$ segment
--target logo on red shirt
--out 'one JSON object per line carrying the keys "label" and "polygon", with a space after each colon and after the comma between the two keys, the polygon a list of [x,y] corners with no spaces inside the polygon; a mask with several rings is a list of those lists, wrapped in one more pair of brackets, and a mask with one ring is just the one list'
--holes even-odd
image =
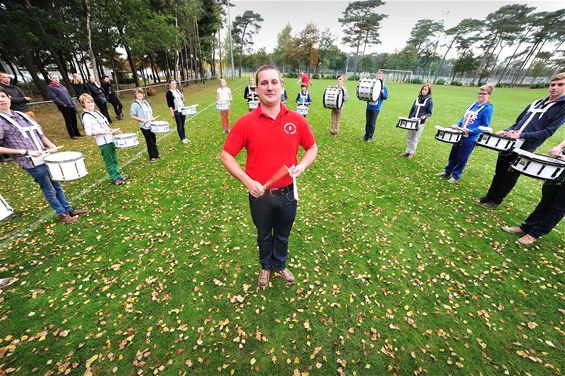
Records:
{"label": "logo on red shirt", "polygon": [[293,123],[286,123],[283,128],[285,133],[291,135],[296,133],[297,129],[296,125]]}

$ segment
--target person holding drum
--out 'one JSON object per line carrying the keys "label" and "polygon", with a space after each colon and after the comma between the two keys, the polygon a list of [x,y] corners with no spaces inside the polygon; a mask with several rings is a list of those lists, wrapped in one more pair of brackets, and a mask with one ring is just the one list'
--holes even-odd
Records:
{"label": "person holding drum", "polygon": [[107,171],[114,185],[121,185],[130,177],[121,173],[118,163],[118,157],[117,152],[112,135],[121,133],[120,129],[113,129],[109,128],[109,124],[106,117],[101,113],[95,110],[95,102],[92,96],[88,94],[83,94],[79,97],[79,101],[84,110],[82,118],[86,134],[95,138],[97,144],[99,148]]}
{"label": "person holding drum", "polygon": [[381,90],[378,98],[376,102],[372,101],[367,101],[366,112],[366,127],[365,134],[363,140],[367,142],[371,142],[375,131],[376,123],[383,101],[388,99],[388,90],[383,80],[384,78],[384,73],[381,71],[377,71],[376,78],[382,82]]}
{"label": "person holding drum", "polygon": [[[513,125],[496,133],[513,139],[524,139],[520,149],[533,153],[543,142],[554,134],[565,123],[565,71],[555,75],[551,80],[549,88],[549,94],[547,98],[538,100],[526,107],[524,111],[520,114]],[[497,208],[517,183],[520,173],[510,168],[518,156],[514,152],[500,152],[498,157],[492,182],[486,195],[478,199],[481,206],[491,209]]]}
{"label": "person holding drum", "polygon": [[227,86],[226,79],[220,79],[219,84],[219,88],[217,89],[216,102],[219,103],[227,103],[227,109],[220,110],[221,119],[223,128],[223,133],[229,133],[230,127],[230,110],[229,105],[232,100],[232,95],[231,90]]}
{"label": "person holding drum", "polygon": [[458,183],[469,158],[474,148],[481,131],[478,127],[488,127],[492,119],[493,111],[493,106],[489,101],[494,89],[494,84],[487,84],[479,88],[478,96],[478,100],[468,107],[463,117],[459,120],[457,124],[452,125],[452,128],[462,132],[463,136],[460,142],[453,145],[449,157],[448,163],[443,171],[437,174],[437,176],[448,178],[448,182],[452,184]]}
{"label": "person holding drum", "polygon": [[168,90],[166,94],[167,105],[168,105],[171,115],[176,122],[177,130],[180,139],[183,144],[188,144],[190,140],[186,139],[185,128],[186,115],[181,114],[181,108],[184,107],[184,96],[177,88],[177,84],[176,80],[171,78],[168,82]]}
{"label": "person holding drum", "polygon": [[138,87],[134,89],[134,93],[136,100],[132,103],[130,111],[130,118],[139,122],[139,126],[143,134],[146,141],[147,149],[151,163],[156,162],[156,160],[160,158],[156,142],[156,135],[151,130],[151,121],[154,120],[152,109],[148,102],[144,98],[144,90]]}
{"label": "person holding drum", "polygon": [[[227,170],[245,186],[249,193],[249,202],[252,219],[257,229],[257,239],[261,269],[259,273],[258,286],[263,289],[268,286],[272,269],[279,274],[287,284],[291,284],[296,280],[287,267],[289,237],[296,216],[297,204],[293,182],[315,160],[317,153],[317,145],[311,129],[306,120],[294,111],[289,111],[280,101],[280,73],[276,67],[269,65],[263,65],[257,70],[256,77],[260,106],[255,110],[244,115],[237,120],[224,145],[221,160]],[[247,157],[244,171],[235,157],[246,147]],[[305,150],[300,163],[296,163],[299,146]]]}
{"label": "person holding drum", "polygon": [[[301,89],[301,91],[297,94],[296,101],[297,106],[307,106],[307,107],[311,104],[311,100],[310,95],[307,90],[307,86],[306,84],[302,84]],[[308,115],[304,114],[302,115],[305,117]]]}
{"label": "person holding drum", "polygon": [[[520,226],[503,226],[502,230],[511,234],[523,235],[517,241],[522,244],[527,245],[533,244],[538,238],[549,233],[561,220],[565,214],[565,173],[561,177],[555,180],[546,180],[542,187],[542,196],[540,201],[534,210]],[[557,146],[549,151],[549,154],[554,157],[558,157],[564,159],[565,140]]]}
{"label": "person holding drum", "polygon": [[[244,98],[247,100],[248,104],[252,101],[257,101],[258,99],[256,92],[256,88],[255,81],[253,77],[249,77],[248,84],[245,89],[244,94]],[[249,111],[250,111],[254,110],[248,105],[248,107]]]}
{"label": "person holding drum", "polygon": [[408,116],[410,118],[416,118],[420,120],[420,124],[418,130],[407,130],[407,144],[406,151],[400,155],[407,158],[412,159],[416,151],[419,140],[423,132],[426,119],[432,116],[433,104],[431,94],[432,96],[432,91],[431,84],[428,83],[423,85],[418,96],[413,105]]}
{"label": "person holding drum", "polygon": [[[341,117],[341,108],[333,108],[331,112],[331,122],[330,135],[337,135],[339,131],[339,124]],[[337,87],[341,92],[342,98],[345,103],[348,99],[348,94],[347,90],[344,85],[344,77],[340,75],[337,78]]]}
{"label": "person holding drum", "polygon": [[[68,200],[60,183],[51,179],[48,170],[41,157],[49,150],[56,150],[56,146],[45,136],[40,125],[35,120],[25,113],[10,110],[11,101],[6,91],[0,87],[0,154],[10,154],[18,165],[31,176],[39,186],[44,196],[49,204],[57,214],[60,221],[65,224],[73,224],[77,222],[79,216],[87,213],[88,209],[75,209]],[[4,182],[9,183],[6,178]]]}

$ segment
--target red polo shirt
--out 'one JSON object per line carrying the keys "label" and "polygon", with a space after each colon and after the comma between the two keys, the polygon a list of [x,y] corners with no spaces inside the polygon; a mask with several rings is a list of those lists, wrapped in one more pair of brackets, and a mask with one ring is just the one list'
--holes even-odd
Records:
{"label": "red polo shirt", "polygon": [[[308,150],[316,143],[310,127],[303,116],[293,111],[288,110],[282,103],[278,116],[274,120],[262,112],[261,106],[238,119],[230,132],[224,145],[223,150],[235,157],[244,147],[247,152],[245,171],[251,178],[263,184],[267,182],[283,164],[289,167],[297,164],[297,156],[299,145]],[[279,188],[284,187],[292,183],[292,178],[288,174],[274,183],[270,188]]]}

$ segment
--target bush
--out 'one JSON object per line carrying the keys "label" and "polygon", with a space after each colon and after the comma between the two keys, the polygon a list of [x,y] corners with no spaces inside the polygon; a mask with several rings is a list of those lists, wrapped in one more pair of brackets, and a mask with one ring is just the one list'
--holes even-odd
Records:
{"label": "bush", "polygon": [[463,86],[463,84],[461,82],[457,81],[452,81],[450,84],[450,85],[455,86]]}
{"label": "bush", "polygon": [[120,77],[118,81],[119,81],[119,84],[135,84],[135,80],[132,76],[132,78],[126,77]]}
{"label": "bush", "polygon": [[359,81],[360,79],[361,78],[357,75],[352,75],[348,77],[348,80],[353,81]]}
{"label": "bush", "polygon": [[294,72],[287,72],[289,73],[285,73],[284,76],[288,78],[298,78],[298,73]]}
{"label": "bush", "polygon": [[535,84],[531,84],[529,87],[532,89],[546,88],[548,85],[549,84],[541,83],[533,83]]}
{"label": "bush", "polygon": [[312,79],[319,79],[321,78],[320,75],[321,74],[313,74],[312,77]]}
{"label": "bush", "polygon": [[445,85],[446,83],[446,81],[442,79],[438,79],[435,84],[436,85]]}
{"label": "bush", "polygon": [[423,84],[423,80],[422,79],[414,78],[410,80],[410,83],[415,84]]}

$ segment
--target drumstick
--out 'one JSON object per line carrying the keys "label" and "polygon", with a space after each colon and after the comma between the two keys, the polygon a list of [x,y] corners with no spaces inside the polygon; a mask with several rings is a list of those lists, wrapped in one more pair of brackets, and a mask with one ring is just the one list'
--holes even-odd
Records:
{"label": "drumstick", "polygon": [[158,116],[153,117],[152,121],[153,121],[159,118],[161,115],[156,115]]}
{"label": "drumstick", "polygon": [[298,192],[297,187],[296,178],[295,174],[292,174],[293,184],[293,192],[295,200],[298,201]]}
{"label": "drumstick", "polygon": [[266,189],[274,183],[283,177],[287,174],[288,174],[288,168],[286,165],[282,165],[276,172],[263,186],[264,189]]}

